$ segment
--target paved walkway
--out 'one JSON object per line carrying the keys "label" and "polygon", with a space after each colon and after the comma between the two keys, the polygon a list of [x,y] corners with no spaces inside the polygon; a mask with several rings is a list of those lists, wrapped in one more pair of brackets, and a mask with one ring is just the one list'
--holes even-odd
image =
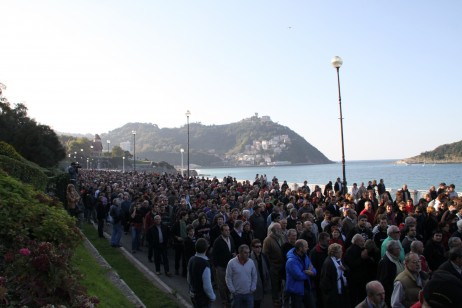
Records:
{"label": "paved walkway", "polygon": [[[142,252],[131,253],[131,236],[130,233],[127,235],[123,234],[120,244],[123,246],[120,249],[123,254],[142,272],[160,289],[177,297],[177,298],[181,307],[193,308],[189,296],[189,290],[186,278],[179,275],[173,275],[172,277],[167,277],[163,271],[163,265],[161,268],[161,275],[155,275],[155,264],[149,262],[147,256],[147,247],[142,247]],[[174,274],[174,253],[173,249],[169,249],[168,252],[170,271]],[[262,307],[272,307],[271,295],[266,295],[262,303]],[[214,289],[217,298],[211,307],[221,307],[221,300],[219,294],[218,289]],[[110,225],[105,226],[106,237],[110,238],[110,234],[112,231],[112,226]],[[181,266],[180,268],[180,274],[181,272]]]}

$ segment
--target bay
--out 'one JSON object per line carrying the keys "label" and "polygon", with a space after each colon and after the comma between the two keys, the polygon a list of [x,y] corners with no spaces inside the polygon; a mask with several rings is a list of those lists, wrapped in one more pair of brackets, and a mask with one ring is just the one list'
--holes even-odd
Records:
{"label": "bay", "polygon": [[[407,165],[394,163],[398,160],[369,160],[365,161],[346,161],[346,175],[347,183],[350,188],[355,181],[359,186],[362,181],[366,186],[369,180],[378,180],[383,179],[387,189],[400,189],[403,184],[407,184],[410,190],[420,190],[427,191],[433,184],[438,188],[439,183],[454,184],[456,187],[456,191],[462,191],[462,164],[419,164]],[[295,183],[302,184],[305,179],[310,184],[319,184],[323,185],[331,181],[334,183],[337,177],[342,178],[342,167],[341,163],[333,163],[335,164],[315,165],[279,166],[266,166],[223,168],[202,168],[196,169],[200,176],[216,177],[221,180],[224,176],[230,176],[240,180],[247,180],[254,181],[256,174],[265,174],[270,181],[275,175],[281,184],[285,179],[290,183]]]}

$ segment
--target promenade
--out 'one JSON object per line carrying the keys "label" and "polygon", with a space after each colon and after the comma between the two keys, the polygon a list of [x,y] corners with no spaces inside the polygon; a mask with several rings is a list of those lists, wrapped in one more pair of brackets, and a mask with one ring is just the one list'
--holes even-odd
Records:
{"label": "promenade", "polygon": [[[193,307],[189,296],[189,290],[186,278],[179,275],[174,275],[171,277],[167,277],[163,271],[161,275],[155,275],[155,263],[149,263],[147,255],[147,247],[142,247],[142,251],[131,254],[131,238],[130,233],[127,235],[123,235],[120,243],[122,247],[113,249],[120,249],[121,253],[133,264],[155,285],[164,292],[174,295],[177,299],[180,307],[191,308]],[[217,288],[213,288],[217,298],[211,305],[215,308],[222,307],[219,293]],[[272,303],[270,294],[266,294],[261,306],[271,307]],[[110,241],[109,241],[112,230],[112,225],[105,225],[105,235],[107,238],[108,245],[110,245]],[[173,268],[174,264],[174,251],[169,248],[168,253],[170,268]],[[97,232],[96,225],[95,223],[95,232]],[[144,303],[142,304],[146,305],[149,303]]]}

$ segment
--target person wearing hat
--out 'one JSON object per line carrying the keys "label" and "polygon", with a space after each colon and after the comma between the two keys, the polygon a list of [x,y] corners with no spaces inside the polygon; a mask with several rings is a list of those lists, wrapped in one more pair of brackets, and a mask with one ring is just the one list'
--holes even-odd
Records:
{"label": "person wearing hat", "polygon": [[462,289],[462,281],[447,271],[442,270],[438,270],[432,273],[432,279],[428,281],[419,295],[419,301],[410,307],[413,308],[418,308],[422,307],[429,308],[457,308],[462,307],[462,297],[460,293]]}

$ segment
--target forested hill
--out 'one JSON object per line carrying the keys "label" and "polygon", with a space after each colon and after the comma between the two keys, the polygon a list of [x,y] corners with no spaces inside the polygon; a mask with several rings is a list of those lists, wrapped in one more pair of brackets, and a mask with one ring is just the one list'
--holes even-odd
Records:
{"label": "forested hill", "polygon": [[462,163],[462,141],[453,143],[441,145],[436,148],[432,151],[424,152],[417,156],[406,159],[404,161],[409,164],[424,163]]}
{"label": "forested hill", "polygon": [[[235,123],[220,125],[203,125],[199,123],[190,123],[190,163],[202,166],[251,166],[263,164],[277,164],[283,162],[293,164],[321,164],[332,163],[328,158],[299,135],[287,127],[274,123],[267,117],[260,118],[256,116]],[[106,144],[105,139],[111,140],[111,146],[118,145],[124,142],[129,142],[132,146],[133,140],[132,131],[136,131],[136,159],[147,159],[156,162],[164,161],[174,165],[180,165],[180,148],[184,149],[184,161],[186,165],[187,143],[187,126],[176,128],[159,128],[156,124],[136,123],[130,123],[111,131],[107,134],[100,135],[104,148]]]}

